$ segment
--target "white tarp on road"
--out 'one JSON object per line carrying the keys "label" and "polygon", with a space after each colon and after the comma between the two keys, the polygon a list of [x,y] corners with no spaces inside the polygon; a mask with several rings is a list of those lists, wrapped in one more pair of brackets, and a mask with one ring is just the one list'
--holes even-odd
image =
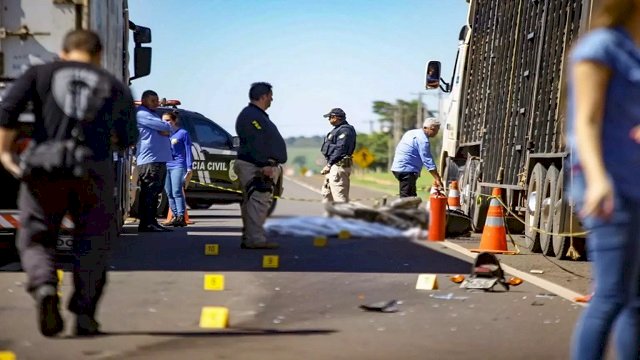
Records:
{"label": "white tarp on road", "polygon": [[405,237],[405,232],[396,228],[380,224],[354,219],[344,219],[333,217],[290,217],[292,218],[272,219],[267,220],[265,227],[266,231],[271,235],[302,236],[309,236],[313,237],[323,235],[328,237],[337,236],[340,231],[345,230],[349,231],[352,237],[374,237],[379,238],[384,237],[388,238]]}

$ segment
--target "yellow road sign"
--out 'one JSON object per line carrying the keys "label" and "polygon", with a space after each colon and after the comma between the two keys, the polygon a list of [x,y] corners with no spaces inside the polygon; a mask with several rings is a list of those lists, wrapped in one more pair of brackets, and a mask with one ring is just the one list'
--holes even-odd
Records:
{"label": "yellow road sign", "polygon": [[365,168],[369,166],[375,160],[375,156],[365,147],[361,148],[352,154],[353,161],[359,166],[363,168]]}

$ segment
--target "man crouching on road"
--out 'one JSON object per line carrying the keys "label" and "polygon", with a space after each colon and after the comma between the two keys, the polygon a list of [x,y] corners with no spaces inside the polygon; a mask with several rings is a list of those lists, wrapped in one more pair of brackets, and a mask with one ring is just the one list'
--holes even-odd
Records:
{"label": "man crouching on road", "polygon": [[234,164],[234,170],[238,176],[243,190],[243,200],[241,206],[241,213],[243,222],[242,249],[274,249],[278,247],[277,243],[267,241],[263,226],[268,215],[268,211],[272,203],[275,183],[280,176],[282,171],[281,165],[287,161],[287,154],[285,141],[266,112],[273,100],[272,85],[265,82],[258,82],[251,85],[249,92],[250,103],[239,114],[236,123],[236,132],[241,140],[237,158]]}

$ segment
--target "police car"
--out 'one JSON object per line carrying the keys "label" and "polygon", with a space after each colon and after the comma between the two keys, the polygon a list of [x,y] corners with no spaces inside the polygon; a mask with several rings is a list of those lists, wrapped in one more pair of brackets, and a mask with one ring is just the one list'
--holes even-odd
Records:
{"label": "police car", "polygon": [[[198,112],[178,108],[180,100],[162,100],[160,106],[155,112],[159,115],[172,111],[177,113],[181,127],[188,131],[192,144],[193,171],[191,181],[186,190],[186,202],[190,209],[206,209],[216,204],[240,203],[242,201],[241,186],[233,167],[237,154],[236,150],[239,145],[239,138],[232,135],[216,123]],[[163,192],[159,201],[158,216],[165,217],[168,211],[167,195]],[[282,192],[282,176],[277,182],[275,196],[280,196]],[[136,216],[137,200],[137,195],[132,210],[132,216]],[[273,199],[269,214],[275,209],[277,199]]]}

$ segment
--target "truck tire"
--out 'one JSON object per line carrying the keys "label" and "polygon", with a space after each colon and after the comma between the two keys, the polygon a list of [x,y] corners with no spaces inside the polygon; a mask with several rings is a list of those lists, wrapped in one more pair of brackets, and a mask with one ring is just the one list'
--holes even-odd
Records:
{"label": "truck tire", "polygon": [[[539,228],[540,223],[541,203],[540,195],[543,189],[544,181],[546,177],[546,169],[539,163],[534,166],[534,167],[529,179],[525,217],[525,241],[528,249],[535,253],[540,253],[542,250],[540,246],[539,233],[533,228]],[[530,202],[535,202],[535,205],[531,209]],[[535,201],[533,201],[532,197],[536,197]]]}
{"label": "truck tire", "polygon": [[490,206],[490,198],[487,196],[491,194],[487,192],[482,192],[481,186],[477,185],[475,191],[476,196],[475,199],[475,204],[471,216],[473,228],[476,233],[481,233],[483,230],[489,206]]}
{"label": "truck tire", "polygon": [[[447,190],[448,189],[452,181],[456,181],[460,184],[462,173],[459,166],[454,162],[453,158],[447,157],[445,161],[445,165],[443,173],[443,184]],[[464,166],[461,168],[464,169]]]}
{"label": "truck tire", "polygon": [[[540,229],[544,230],[539,234],[540,244],[543,254],[549,256],[554,256],[554,251],[552,241],[552,237],[553,227],[556,209],[556,205],[558,198],[557,189],[559,177],[559,170],[552,164],[547,171],[543,187],[542,195],[541,199],[542,203],[540,218]],[[547,203],[546,199],[550,199]]]}
{"label": "truck tire", "polygon": [[475,184],[479,174],[479,160],[469,158],[464,166],[465,170],[462,176],[459,186],[460,193],[461,207],[464,213],[470,216],[472,216],[476,198],[474,193],[475,189]]}
{"label": "truck tire", "polygon": [[553,228],[552,245],[554,254],[556,258],[561,260],[566,258],[566,254],[570,244],[569,238],[565,236],[556,235],[564,232],[567,214],[570,210],[567,203],[564,198],[564,177],[561,171],[557,182],[556,195],[557,199],[553,217]]}

